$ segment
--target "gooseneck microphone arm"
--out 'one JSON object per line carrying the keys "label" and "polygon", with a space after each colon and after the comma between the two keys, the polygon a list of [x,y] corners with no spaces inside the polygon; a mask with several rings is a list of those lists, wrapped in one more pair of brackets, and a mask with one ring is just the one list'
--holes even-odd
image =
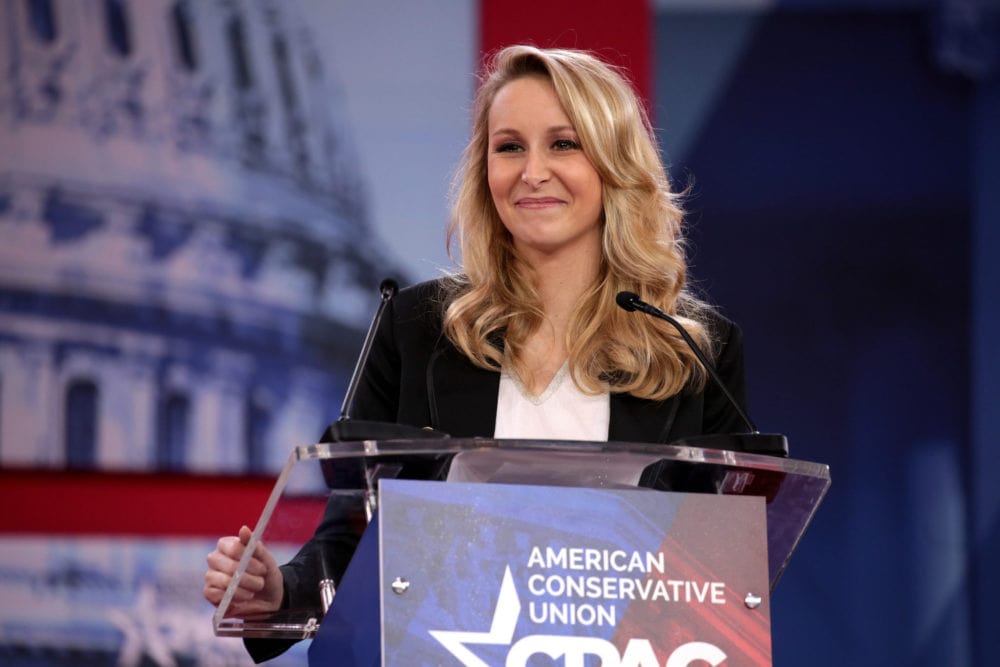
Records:
{"label": "gooseneck microphone arm", "polygon": [[641,300],[639,296],[632,292],[622,291],[617,294],[616,301],[619,306],[629,312],[639,311],[667,322],[675,328],[697,357],[702,365],[713,381],[721,390],[730,404],[747,427],[748,433],[755,434],[759,433],[753,422],[733,396],[717,373],[714,367],[687,331],[676,319],[657,308]]}
{"label": "gooseneck microphone arm", "polygon": [[390,301],[396,294],[398,290],[398,283],[394,280],[387,278],[379,286],[381,300],[367,333],[347,390],[343,402],[339,418],[340,422],[350,419],[349,413],[359,386],[364,367],[370,354],[371,348],[382,317]]}

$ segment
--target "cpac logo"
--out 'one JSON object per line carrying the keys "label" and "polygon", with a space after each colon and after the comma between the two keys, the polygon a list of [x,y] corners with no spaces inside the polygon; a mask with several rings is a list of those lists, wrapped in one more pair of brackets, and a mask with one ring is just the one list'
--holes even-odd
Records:
{"label": "cpac logo", "polygon": [[[617,648],[609,642],[600,638],[546,635],[533,635],[522,638],[512,644],[515,627],[522,608],[509,567],[505,572],[490,628],[487,632],[441,631],[429,631],[432,636],[466,667],[487,667],[489,666],[466,645],[509,646],[505,667],[525,667],[532,656],[544,655],[554,660],[562,658],[564,667],[583,667],[588,656],[598,657],[603,667],[660,667],[649,641],[645,639],[630,639],[623,654],[619,655]],[[717,646],[703,642],[690,642],[682,645],[672,652],[663,667],[688,667],[692,662],[703,661],[712,667],[718,667],[728,657]]]}

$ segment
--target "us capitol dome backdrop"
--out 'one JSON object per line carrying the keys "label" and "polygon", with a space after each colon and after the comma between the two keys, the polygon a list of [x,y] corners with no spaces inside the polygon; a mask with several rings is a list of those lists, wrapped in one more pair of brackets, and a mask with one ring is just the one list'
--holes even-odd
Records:
{"label": "us capitol dome backdrop", "polygon": [[381,254],[367,217],[365,188],[338,93],[317,53],[312,36],[290,2],[67,0],[1,0],[0,5],[0,375],[0,465],[226,472],[270,472],[280,467],[292,445],[311,443],[336,413],[374,304],[380,278],[401,274],[393,258]]}

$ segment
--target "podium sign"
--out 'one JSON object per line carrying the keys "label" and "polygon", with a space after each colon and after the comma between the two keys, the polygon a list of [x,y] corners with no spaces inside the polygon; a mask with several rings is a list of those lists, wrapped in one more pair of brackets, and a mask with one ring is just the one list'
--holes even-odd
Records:
{"label": "podium sign", "polygon": [[[625,666],[710,664],[771,665],[771,656],[764,498],[622,490],[382,480],[379,523],[381,564],[382,665],[442,664],[522,666],[532,664]],[[324,642],[322,627],[309,656],[345,654]]]}

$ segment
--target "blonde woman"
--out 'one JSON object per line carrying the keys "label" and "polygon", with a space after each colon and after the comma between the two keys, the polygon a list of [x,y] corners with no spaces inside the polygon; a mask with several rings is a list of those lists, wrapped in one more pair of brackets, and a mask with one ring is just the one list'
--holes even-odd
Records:
{"label": "blonde woman", "polygon": [[[432,427],[455,436],[648,442],[666,442],[689,435],[743,431],[743,422],[719,389],[707,382],[697,358],[672,327],[660,321],[622,311],[614,298],[625,289],[681,320],[701,347],[714,357],[718,373],[739,402],[745,394],[740,330],[687,293],[679,198],[672,192],[643,108],[623,75],[586,52],[513,46],[496,53],[475,99],[473,133],[459,169],[449,240],[460,252],[461,272],[400,291],[384,316],[353,407],[353,418]],[[231,611],[245,613],[317,605],[318,542],[325,542],[334,576],[339,579],[352,552],[353,540],[330,519],[289,565],[281,566],[261,547],[242,580]],[[204,596],[218,605],[251,533],[245,526],[239,536],[222,538],[209,558]],[[247,643],[256,661],[270,657],[287,648],[288,642],[254,640]]]}
{"label": "blonde woman", "polygon": [[625,289],[680,319],[705,351],[713,354],[720,375],[740,403],[745,395],[740,331],[685,291],[686,264],[681,233],[682,211],[670,186],[645,113],[628,82],[614,69],[586,52],[513,46],[496,53],[475,101],[473,134],[461,162],[449,238],[461,250],[461,273],[400,292],[385,319],[354,405],[357,418],[430,426],[456,436],[667,442],[683,436],[744,430],[743,423],[719,390],[708,383],[696,356],[669,324],[620,310],[615,295]]}

